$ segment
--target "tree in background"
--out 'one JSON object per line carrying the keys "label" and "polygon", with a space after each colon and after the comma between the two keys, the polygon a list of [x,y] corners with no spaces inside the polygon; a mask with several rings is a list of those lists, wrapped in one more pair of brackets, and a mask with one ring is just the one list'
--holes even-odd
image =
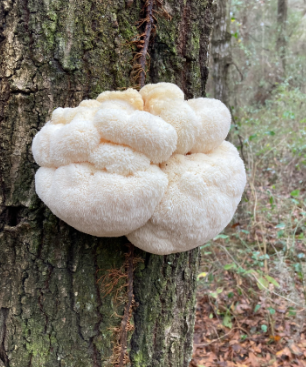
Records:
{"label": "tree in background", "polygon": [[287,39],[288,41],[287,34],[288,11],[288,0],[278,0],[277,15],[278,32],[277,37],[276,45],[279,56],[281,61],[282,67],[282,72],[283,76],[285,76],[286,68],[286,61]]}
{"label": "tree in background", "polygon": [[214,98],[220,99],[224,104],[229,105],[229,79],[228,81],[229,73],[229,68],[232,63],[231,46],[230,19],[230,0],[218,0],[216,4],[215,19],[215,25],[212,33],[211,44],[212,71],[212,80],[214,91]]}
{"label": "tree in background", "polygon": [[[34,188],[34,174],[38,167],[34,162],[31,151],[32,138],[45,123],[55,107],[74,107],[83,99],[94,98],[102,91],[126,88],[135,82],[130,80],[135,52],[141,48],[141,34],[146,23],[142,7],[152,2],[133,1],[55,0],[7,0],[0,3],[1,90],[0,107],[1,135],[0,150],[0,204],[0,367],[7,367],[75,367],[138,366],[187,366],[191,353],[194,319],[195,287],[198,264],[198,249],[183,253],[166,256],[155,256],[129,247],[125,238],[97,238],[78,232],[55,217],[37,198]],[[212,22],[212,0],[169,0],[163,10],[160,0],[154,1],[159,30],[153,34],[149,47],[147,82],[169,81],[178,84],[188,98],[204,95],[207,77],[206,56]]]}
{"label": "tree in background", "polygon": [[[273,0],[251,1],[232,0],[226,21],[216,22],[216,29],[220,29],[212,37],[212,45],[210,63],[210,67],[213,72],[210,76],[207,91],[209,95],[215,95],[214,87],[215,75],[213,80],[211,75],[215,73],[214,62],[219,63],[218,56],[223,54],[226,61],[227,56],[219,51],[214,45],[218,45],[214,39],[217,33],[222,34],[221,29],[218,25],[230,23],[229,31],[231,35],[230,47],[232,54],[232,62],[228,68],[228,75],[227,82],[229,93],[229,104],[237,108],[249,104],[256,103],[263,104],[271,95],[280,83],[286,82],[302,91],[305,91],[306,79],[306,72],[305,68],[306,54],[305,50],[306,44],[306,5],[304,0],[291,0],[289,4],[287,0]],[[223,32],[222,40],[223,44],[228,43],[226,33]],[[219,0],[221,5],[224,0]]]}

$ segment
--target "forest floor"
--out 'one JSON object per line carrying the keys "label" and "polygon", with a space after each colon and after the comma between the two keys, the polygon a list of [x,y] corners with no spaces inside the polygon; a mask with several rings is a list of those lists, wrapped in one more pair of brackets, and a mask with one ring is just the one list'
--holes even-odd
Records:
{"label": "forest floor", "polygon": [[285,253],[281,250],[277,250],[280,243],[277,239],[278,228],[265,228],[269,236],[268,250],[265,257],[263,245],[256,248],[258,233],[251,242],[252,234],[243,232],[238,235],[244,234],[248,243],[248,249],[244,249],[232,238],[238,239],[234,235],[243,230],[239,223],[234,223],[212,243],[202,249],[201,271],[198,276],[198,284],[193,359],[189,367],[211,367],[215,366],[230,367],[234,366],[241,367],[262,367],[297,366],[306,367],[306,319],[304,270],[301,261],[305,257],[306,249],[301,243],[296,244],[294,253]]}
{"label": "forest floor", "polygon": [[[236,140],[237,147],[242,141],[248,179],[246,190],[233,221],[222,233],[201,248],[201,262],[198,284],[193,358],[189,367],[210,367],[214,366],[231,367],[264,367],[295,366],[306,367],[306,143],[306,95],[296,91],[283,88],[275,94],[274,99],[260,108],[247,109],[238,113],[236,129],[232,133],[231,140]],[[240,134],[240,142],[235,137],[235,133]]]}
{"label": "forest floor", "polygon": [[[304,303],[304,285],[297,275],[293,287],[291,275],[286,274],[291,264],[286,260],[285,270],[279,269],[279,276],[261,278],[256,271],[247,275],[242,275],[232,270],[224,270],[222,278],[218,276],[218,280],[208,282],[209,274],[205,273],[200,274],[199,286],[197,296],[196,317],[193,359],[189,367],[211,367],[215,366],[230,367],[234,366],[241,367],[251,366],[253,367],[306,366],[306,313]],[[223,249],[217,247],[214,252],[220,262],[226,262]],[[289,276],[287,287],[280,292],[278,285],[285,282],[280,277]],[[228,267],[232,264],[225,264],[223,269]],[[266,286],[267,290],[261,289]]]}

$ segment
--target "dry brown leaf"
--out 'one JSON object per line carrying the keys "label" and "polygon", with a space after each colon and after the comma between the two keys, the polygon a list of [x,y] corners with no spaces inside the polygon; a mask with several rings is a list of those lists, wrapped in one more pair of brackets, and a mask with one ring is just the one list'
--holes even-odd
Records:
{"label": "dry brown leaf", "polygon": [[285,347],[285,348],[277,352],[276,355],[279,358],[284,359],[286,358],[291,359],[292,357],[291,351],[290,351],[288,347]]}
{"label": "dry brown leaf", "polygon": [[302,356],[303,354],[303,353],[300,348],[293,343],[289,345],[289,348],[292,353],[297,356]]}
{"label": "dry brown leaf", "polygon": [[249,363],[251,367],[261,367],[262,365],[259,360],[255,355],[256,354],[254,354],[250,352],[249,355],[247,362]]}

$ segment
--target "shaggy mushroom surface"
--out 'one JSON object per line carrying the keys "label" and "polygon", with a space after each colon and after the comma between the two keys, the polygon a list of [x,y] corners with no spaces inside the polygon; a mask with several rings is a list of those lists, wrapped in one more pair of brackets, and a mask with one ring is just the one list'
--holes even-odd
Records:
{"label": "shaggy mushroom surface", "polygon": [[202,98],[185,101],[183,92],[176,85],[169,83],[146,84],[139,92],[132,89],[121,92],[105,92],[100,94],[96,100],[84,100],[76,108],[58,108],[53,111],[51,118],[35,136],[32,146],[34,159],[40,167],[35,175],[35,186],[37,194],[56,216],[80,231],[99,237],[116,237],[124,235],[136,246],[148,252],[162,255],[185,251],[201,245],[217,235],[230,221],[240,201],[246,182],[244,166],[236,148],[230,143],[224,141],[230,128],[231,116],[226,106],[218,100]]}

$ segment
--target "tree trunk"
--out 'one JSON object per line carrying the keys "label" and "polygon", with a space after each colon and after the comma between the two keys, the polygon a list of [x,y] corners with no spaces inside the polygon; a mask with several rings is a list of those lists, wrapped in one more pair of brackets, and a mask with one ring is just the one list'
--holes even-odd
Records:
{"label": "tree trunk", "polygon": [[[198,265],[198,250],[166,256],[157,256],[134,249],[135,273],[127,259],[128,247],[126,238],[97,238],[78,232],[55,217],[36,196],[34,189],[34,174],[38,167],[34,162],[31,151],[32,138],[45,123],[55,107],[75,106],[84,98],[95,98],[101,91],[129,87],[133,55],[132,46],[128,44],[139,31],[134,24],[140,19],[143,2],[130,0],[2,0],[0,6],[0,53],[1,75],[0,118],[1,124],[0,181],[0,367],[102,367],[118,365],[187,367],[191,351],[193,331],[196,276]],[[160,18],[156,34],[150,45],[151,64],[146,82],[170,81],[179,84],[188,98],[204,94],[207,76],[206,57],[210,30],[212,26],[212,0],[169,0],[165,6],[172,19]],[[124,354],[126,346],[128,357]]]}
{"label": "tree trunk", "polygon": [[232,63],[232,59],[230,43],[231,42],[230,23],[230,0],[218,0],[216,4],[215,22],[212,34],[211,47],[211,51],[213,67],[213,74],[214,98],[219,99],[229,107],[229,68]]}
{"label": "tree trunk", "polygon": [[281,71],[283,77],[285,76],[286,66],[286,59],[287,37],[287,31],[288,9],[288,0],[278,0],[277,19],[278,30],[277,35],[277,51],[280,58],[281,63],[282,73]]}

